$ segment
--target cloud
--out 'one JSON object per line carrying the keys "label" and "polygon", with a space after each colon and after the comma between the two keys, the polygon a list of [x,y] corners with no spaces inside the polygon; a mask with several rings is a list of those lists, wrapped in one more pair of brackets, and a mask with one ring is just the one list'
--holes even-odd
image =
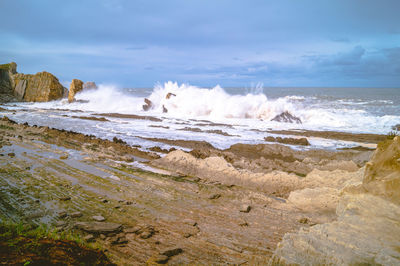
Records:
{"label": "cloud", "polygon": [[253,82],[262,82],[267,86],[389,86],[400,86],[399,75],[399,49],[392,44],[399,43],[400,21],[398,14],[400,0],[383,0],[383,2],[350,0],[324,1],[293,1],[289,0],[275,1],[254,0],[249,2],[224,0],[216,1],[157,0],[139,1],[115,0],[59,1],[1,0],[0,5],[0,15],[5,22],[0,29],[0,62],[17,61],[20,70],[33,73],[46,69],[53,72],[63,80],[78,78],[123,84],[125,86],[151,86],[158,81],[173,80],[211,86],[217,84],[229,86],[244,86]]}

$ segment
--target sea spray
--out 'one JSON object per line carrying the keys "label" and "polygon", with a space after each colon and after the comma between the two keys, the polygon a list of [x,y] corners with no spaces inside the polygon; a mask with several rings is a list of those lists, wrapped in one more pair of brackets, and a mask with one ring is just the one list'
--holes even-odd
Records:
{"label": "sea spray", "polygon": [[[149,98],[153,104],[152,110],[159,113],[163,111],[163,106],[172,116],[189,118],[192,117],[200,117],[214,120],[220,120],[226,118],[248,118],[255,119],[270,120],[277,115],[285,111],[296,113],[296,108],[294,104],[283,98],[275,100],[268,100],[267,96],[261,93],[255,94],[249,93],[245,95],[231,95],[219,86],[209,89],[192,86],[184,84],[180,85],[172,82],[166,82],[163,86],[157,85]],[[170,97],[165,97],[169,94],[175,95]]]}
{"label": "sea spray", "polygon": [[[182,124],[197,126],[189,120],[206,120],[240,126],[232,135],[248,135],[240,130],[263,130],[267,128],[280,129],[298,129],[343,131],[358,133],[380,133],[385,134],[391,130],[392,126],[400,123],[400,115],[390,110],[399,108],[393,105],[394,98],[390,101],[378,98],[370,99],[362,99],[364,104],[351,105],[350,102],[361,102],[359,98],[350,98],[345,101],[341,100],[340,96],[312,94],[305,89],[290,90],[286,88],[288,94],[281,94],[277,96],[277,89],[262,92],[259,86],[250,93],[244,94],[246,90],[235,89],[236,94],[231,93],[231,89],[224,89],[219,86],[212,88],[201,88],[185,84],[167,82],[163,85],[159,84],[152,89],[122,89],[108,85],[100,85],[97,90],[82,91],[76,95],[77,102],[69,103],[65,100],[40,103],[19,103],[20,108],[77,110],[89,113],[112,113],[130,114],[160,117],[171,128],[178,128]],[[298,125],[271,121],[275,116],[287,111],[302,120],[302,124]],[[143,111],[144,99],[148,98],[152,103],[152,107],[147,111]],[[128,127],[138,127],[137,121]],[[185,121],[170,125],[180,119]],[[155,134],[157,130],[152,127],[151,131]],[[269,94],[274,94],[275,98],[268,97]],[[146,128],[146,123],[141,127]]]}

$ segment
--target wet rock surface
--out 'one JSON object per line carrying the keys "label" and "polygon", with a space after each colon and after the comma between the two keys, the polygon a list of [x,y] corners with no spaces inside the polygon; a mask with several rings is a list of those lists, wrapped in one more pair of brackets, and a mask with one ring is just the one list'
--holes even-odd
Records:
{"label": "wet rock surface", "polygon": [[[179,150],[171,151],[162,159],[118,141],[100,140],[92,136],[37,126],[21,125],[4,118],[0,122],[0,153],[6,156],[0,156],[0,217],[11,217],[18,220],[29,219],[33,223],[55,225],[58,232],[72,230],[103,246],[120,265],[133,264],[143,265],[152,262],[175,264],[235,264],[266,265],[285,233],[296,232],[302,227],[312,231],[323,223],[331,223],[337,219],[337,206],[349,206],[342,203],[341,195],[351,188],[352,193],[369,190],[371,196],[387,200],[395,199],[371,188],[361,186],[364,168],[352,161],[355,157],[371,152],[357,151],[330,152],[313,150],[307,151],[296,151],[279,144],[251,145],[239,144],[225,150],[218,150],[205,142],[162,140],[189,146],[196,151],[189,153]],[[150,164],[173,169],[169,174],[159,174],[129,165],[127,155],[146,158]],[[382,173],[371,167],[371,182],[386,182],[386,173],[392,173],[393,165],[382,164],[384,169]],[[162,252],[180,247],[184,251],[169,257]],[[303,176],[293,173],[291,169],[306,169]],[[102,216],[106,221],[98,222],[93,220],[92,216]],[[249,212],[240,211],[243,205],[252,206]],[[69,154],[67,159],[59,159],[63,154]],[[14,153],[15,157],[8,157],[7,153]],[[378,160],[374,162],[377,167],[381,165]],[[264,169],[265,165],[277,167]]]}
{"label": "wet rock surface", "polygon": [[[90,136],[43,127],[34,127],[16,124],[3,118],[0,122],[1,145],[0,154],[15,153],[15,157],[0,156],[0,187],[2,198],[0,205],[0,217],[8,216],[18,220],[28,219],[33,223],[40,224],[44,223],[56,227],[57,233],[70,230],[83,235],[88,242],[94,241],[104,247],[118,265],[135,264],[143,265],[156,256],[165,256],[158,260],[171,264],[210,264],[243,261],[250,261],[260,264],[266,263],[282,234],[299,226],[295,212],[278,213],[272,208],[262,206],[271,204],[271,199],[262,193],[234,186],[225,186],[220,183],[206,183],[196,177],[189,176],[156,174],[121,163],[114,163],[123,155],[135,151],[126,144],[97,139]],[[246,214],[231,210],[239,210],[243,200],[259,207]],[[168,257],[159,252],[178,247],[185,252]],[[240,226],[242,215],[246,215],[246,220],[251,226]],[[92,216],[103,216],[106,220],[102,222],[93,221]],[[209,199],[209,195],[223,195],[223,199]],[[60,159],[60,155],[69,153],[69,157],[65,160]],[[119,177],[119,181],[109,178],[111,176]],[[88,148],[95,144],[96,148]],[[22,141],[17,135],[23,136]]]}
{"label": "wet rock surface", "polygon": [[281,122],[290,123],[295,123],[300,124],[302,123],[301,119],[291,114],[290,112],[286,111],[274,117],[271,121]]}
{"label": "wet rock surface", "polygon": [[79,92],[83,90],[83,82],[81,80],[77,79],[73,79],[70,85],[68,96],[68,102],[71,103],[74,101],[75,101],[75,95]]}
{"label": "wet rock surface", "polygon": [[287,138],[277,137],[267,136],[269,137],[265,137],[264,140],[270,142],[276,142],[284,144],[296,145],[309,146],[310,144],[307,138]]}
{"label": "wet rock surface", "polygon": [[366,166],[362,181],[358,182],[351,182],[344,186],[341,194],[338,194],[338,201],[335,205],[337,220],[308,228],[302,228],[299,232],[286,234],[282,241],[278,246],[270,263],[272,265],[301,265],[305,264],[314,265],[324,264],[337,265],[359,265],[363,264],[378,265],[398,265],[400,261],[400,251],[398,247],[398,239],[400,239],[400,165],[398,161],[400,157],[400,137],[395,137],[393,141],[388,140],[379,144],[371,160]]}

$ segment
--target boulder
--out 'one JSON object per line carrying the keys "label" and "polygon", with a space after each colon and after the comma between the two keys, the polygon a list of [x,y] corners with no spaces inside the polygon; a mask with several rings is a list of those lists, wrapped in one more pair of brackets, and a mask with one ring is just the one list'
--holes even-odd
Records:
{"label": "boulder", "polygon": [[83,85],[83,90],[96,89],[98,88],[95,82],[89,81],[90,82],[85,82]]}
{"label": "boulder", "polygon": [[82,91],[83,87],[83,82],[81,80],[77,79],[73,79],[70,85],[70,87],[68,97],[68,102],[70,103],[74,101],[75,100],[75,96],[78,92]]}
{"label": "boulder", "polygon": [[19,100],[23,101],[40,102],[44,102],[61,99],[63,95],[64,88],[56,77],[50,73],[44,71],[34,74],[23,74],[19,73],[12,76],[14,84],[14,87],[13,87],[15,95]]}
{"label": "boulder", "polygon": [[271,121],[281,122],[290,123],[295,123],[300,124],[302,123],[301,119],[293,115],[287,111],[284,112],[274,117]]}

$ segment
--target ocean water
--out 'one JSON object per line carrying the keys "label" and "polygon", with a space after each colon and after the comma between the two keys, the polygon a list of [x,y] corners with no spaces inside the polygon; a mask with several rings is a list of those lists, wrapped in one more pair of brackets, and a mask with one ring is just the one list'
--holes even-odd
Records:
{"label": "ocean water", "polygon": [[[248,88],[201,88],[185,84],[167,82],[148,89],[138,88],[123,89],[101,84],[98,89],[85,91],[76,95],[77,102],[68,103],[65,99],[46,103],[29,103],[7,104],[6,108],[20,110],[14,114],[10,111],[7,115],[20,122],[71,130],[104,138],[112,138],[116,136],[134,145],[140,145],[145,149],[156,145],[166,148],[172,147],[139,138],[145,137],[192,140],[204,140],[219,148],[227,148],[234,143],[264,143],[264,137],[271,135],[267,130],[282,130],[286,129],[305,130],[323,130],[358,133],[369,133],[386,134],[391,131],[394,125],[400,124],[400,89],[368,88],[264,88],[260,87]],[[130,114],[156,117],[161,121],[154,121],[125,118],[105,117],[111,121],[106,122],[78,119],[77,116],[91,116],[100,117],[99,113],[109,113]],[[332,149],[357,145],[351,142],[310,138],[311,147]],[[286,123],[271,121],[275,116],[287,111],[303,120],[301,124]],[[148,111],[143,111],[144,98],[148,98],[154,106]],[[173,94],[167,99],[168,92]]]}

